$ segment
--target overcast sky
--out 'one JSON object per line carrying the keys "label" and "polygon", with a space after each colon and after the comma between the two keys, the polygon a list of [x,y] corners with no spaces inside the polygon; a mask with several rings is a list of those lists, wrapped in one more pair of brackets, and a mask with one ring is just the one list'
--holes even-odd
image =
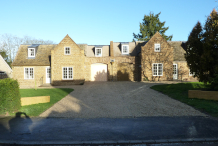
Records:
{"label": "overcast sky", "polygon": [[188,36],[195,24],[199,21],[204,24],[207,16],[209,15],[214,8],[218,9],[218,4],[217,0],[106,0],[30,0],[0,0],[0,35],[7,33],[22,37],[26,35],[34,37],[38,39],[51,40],[58,44],[67,34],[78,44],[85,43],[89,45],[109,45],[110,41],[119,42],[131,42],[133,38],[133,33],[139,33],[139,23],[142,22],[143,17],[151,12],[155,14],[161,12],[160,17],[161,22],[166,21],[165,26],[169,26],[169,28],[165,35],[173,35],[173,41],[187,41]]}

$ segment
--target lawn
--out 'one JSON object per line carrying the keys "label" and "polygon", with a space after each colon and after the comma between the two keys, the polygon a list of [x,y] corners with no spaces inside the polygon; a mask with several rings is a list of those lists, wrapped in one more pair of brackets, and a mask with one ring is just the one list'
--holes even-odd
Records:
{"label": "lawn", "polygon": [[50,96],[50,102],[48,103],[33,104],[33,105],[22,106],[20,110],[18,111],[23,112],[24,112],[29,116],[37,116],[39,115],[43,112],[49,108],[57,102],[63,98],[71,92],[74,90],[72,89],[60,88],[57,88],[53,89],[36,89],[38,90],[32,89],[20,89],[20,91],[21,97],[25,97],[42,96]]}
{"label": "lawn", "polygon": [[153,89],[163,93],[164,94],[168,95],[170,97],[180,101],[189,105],[205,113],[209,114],[213,116],[218,117],[218,101],[207,100],[199,99],[189,99],[188,96],[188,90],[209,90],[209,86],[204,84],[200,82],[192,82],[190,83],[180,83],[176,84],[158,85],[152,86],[151,89]]}

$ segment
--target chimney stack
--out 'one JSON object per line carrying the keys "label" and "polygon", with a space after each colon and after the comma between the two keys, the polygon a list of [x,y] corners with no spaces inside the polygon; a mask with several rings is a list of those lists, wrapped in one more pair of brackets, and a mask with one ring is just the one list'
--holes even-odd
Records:
{"label": "chimney stack", "polygon": [[110,56],[113,57],[114,57],[113,45],[113,41],[110,41]]}

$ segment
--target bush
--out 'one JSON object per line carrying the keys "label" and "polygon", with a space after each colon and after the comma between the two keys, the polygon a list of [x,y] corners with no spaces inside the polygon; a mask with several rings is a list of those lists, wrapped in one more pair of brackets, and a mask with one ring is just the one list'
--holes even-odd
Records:
{"label": "bush", "polygon": [[0,80],[0,114],[5,114],[7,112],[11,112],[19,110],[21,106],[21,102],[20,98],[21,98],[19,90],[19,85],[17,81],[18,80],[9,79],[11,78],[8,78]]}
{"label": "bush", "polygon": [[214,78],[210,78],[211,86],[212,89],[218,91],[218,74],[216,74]]}

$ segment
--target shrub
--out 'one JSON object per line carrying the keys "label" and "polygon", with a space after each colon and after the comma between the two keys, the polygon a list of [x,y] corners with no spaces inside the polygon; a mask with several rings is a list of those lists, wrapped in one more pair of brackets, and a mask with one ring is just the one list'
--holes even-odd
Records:
{"label": "shrub", "polygon": [[19,85],[17,81],[18,80],[9,79],[11,78],[8,78],[0,80],[0,114],[5,114],[7,112],[11,112],[19,110],[21,106],[21,102],[20,98],[21,98],[19,90]]}

